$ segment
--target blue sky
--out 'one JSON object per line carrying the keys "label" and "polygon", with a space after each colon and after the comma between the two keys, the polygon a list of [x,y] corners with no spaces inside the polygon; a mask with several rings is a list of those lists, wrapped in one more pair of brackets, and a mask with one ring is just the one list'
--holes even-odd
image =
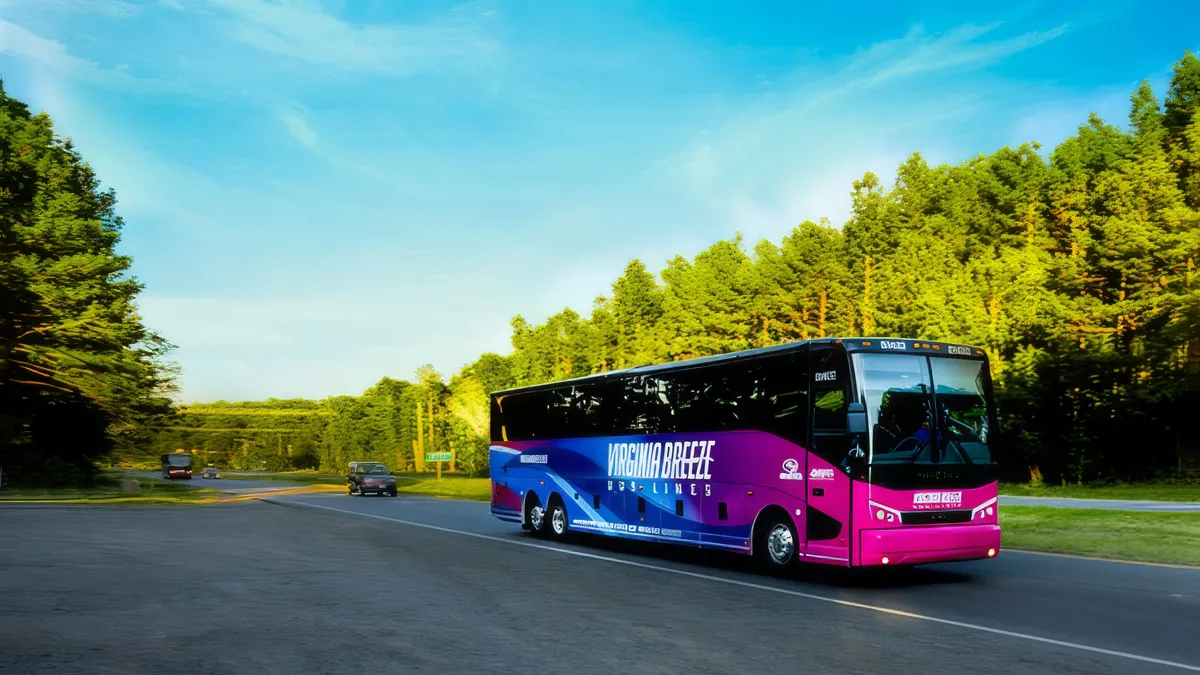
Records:
{"label": "blue sky", "polygon": [[145,322],[179,346],[184,401],[357,394],[385,375],[407,379],[425,362],[449,375],[484,351],[509,352],[509,320],[516,313],[536,322],[568,305],[584,313],[634,256],[657,270],[676,253],[690,255],[741,230],[751,243],[765,237],[777,240],[804,219],[848,217],[850,182],[870,169],[890,180],[899,161],[918,149],[932,162],[954,162],[1033,139],[1051,147],[1073,132],[1090,110],[1124,124],[1130,91],[1145,77],[1161,94],[1183,49],[1199,47],[1200,4],[1193,2],[1016,2],[995,11],[968,11],[964,2],[856,2],[848,11],[793,2],[436,2],[429,0],[0,0],[0,72],[9,93],[49,112],[119,198],[126,227],[120,250],[135,257],[134,273],[147,287],[139,305]]}

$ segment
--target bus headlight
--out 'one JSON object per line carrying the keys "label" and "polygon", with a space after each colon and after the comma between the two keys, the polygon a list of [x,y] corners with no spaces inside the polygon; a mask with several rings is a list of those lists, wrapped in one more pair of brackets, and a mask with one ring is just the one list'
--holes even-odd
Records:
{"label": "bus headlight", "polygon": [[883,520],[885,517],[885,512],[882,510],[878,510],[876,515],[878,520]]}

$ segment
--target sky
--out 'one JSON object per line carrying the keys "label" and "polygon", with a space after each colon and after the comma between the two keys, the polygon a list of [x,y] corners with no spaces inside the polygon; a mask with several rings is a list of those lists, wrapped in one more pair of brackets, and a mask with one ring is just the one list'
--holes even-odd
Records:
{"label": "sky", "polygon": [[986,12],[959,2],[858,2],[841,9],[796,2],[734,2],[326,0],[0,0],[0,74],[8,93],[49,114],[117,197],[125,226],[118,252],[134,257],[132,272],[145,286],[138,309],[146,325],[177,345],[182,402],[359,394],[385,376],[407,379],[424,363],[448,376],[487,351],[509,353],[512,316],[538,322],[569,305],[585,315],[633,257],[657,271],[675,254],[691,255],[740,231],[748,242],[781,239],[799,222],[825,217],[838,226],[849,217],[851,182],[871,170],[890,183],[899,162],[916,150],[932,163],[954,162],[1034,140],[1051,150],[1093,112],[1124,125],[1133,89],[1146,78],[1161,96],[1184,49],[1200,49],[1200,2],[1016,1]]}

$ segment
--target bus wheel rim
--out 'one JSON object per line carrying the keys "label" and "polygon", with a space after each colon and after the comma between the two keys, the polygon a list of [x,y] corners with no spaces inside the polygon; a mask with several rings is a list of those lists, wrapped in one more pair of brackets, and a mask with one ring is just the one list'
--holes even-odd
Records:
{"label": "bus wheel rim", "polygon": [[543,526],[544,514],[543,509],[539,506],[532,506],[530,513],[530,522],[532,527],[536,530],[541,530]]}
{"label": "bus wheel rim", "polygon": [[770,556],[776,563],[783,563],[788,561],[792,557],[795,546],[794,538],[789,528],[783,524],[776,524],[767,537],[767,548]]}
{"label": "bus wheel rim", "polygon": [[564,534],[566,527],[565,514],[560,506],[553,509],[551,521],[553,528],[556,534]]}

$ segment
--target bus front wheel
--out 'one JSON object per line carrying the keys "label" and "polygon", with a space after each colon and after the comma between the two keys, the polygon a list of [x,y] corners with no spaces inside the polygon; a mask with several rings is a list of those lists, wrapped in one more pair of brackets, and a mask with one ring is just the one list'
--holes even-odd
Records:
{"label": "bus front wheel", "polygon": [[777,514],[765,514],[764,522],[760,524],[755,533],[754,554],[763,570],[772,573],[780,573],[792,566],[797,558],[797,537],[795,529],[789,519]]}

